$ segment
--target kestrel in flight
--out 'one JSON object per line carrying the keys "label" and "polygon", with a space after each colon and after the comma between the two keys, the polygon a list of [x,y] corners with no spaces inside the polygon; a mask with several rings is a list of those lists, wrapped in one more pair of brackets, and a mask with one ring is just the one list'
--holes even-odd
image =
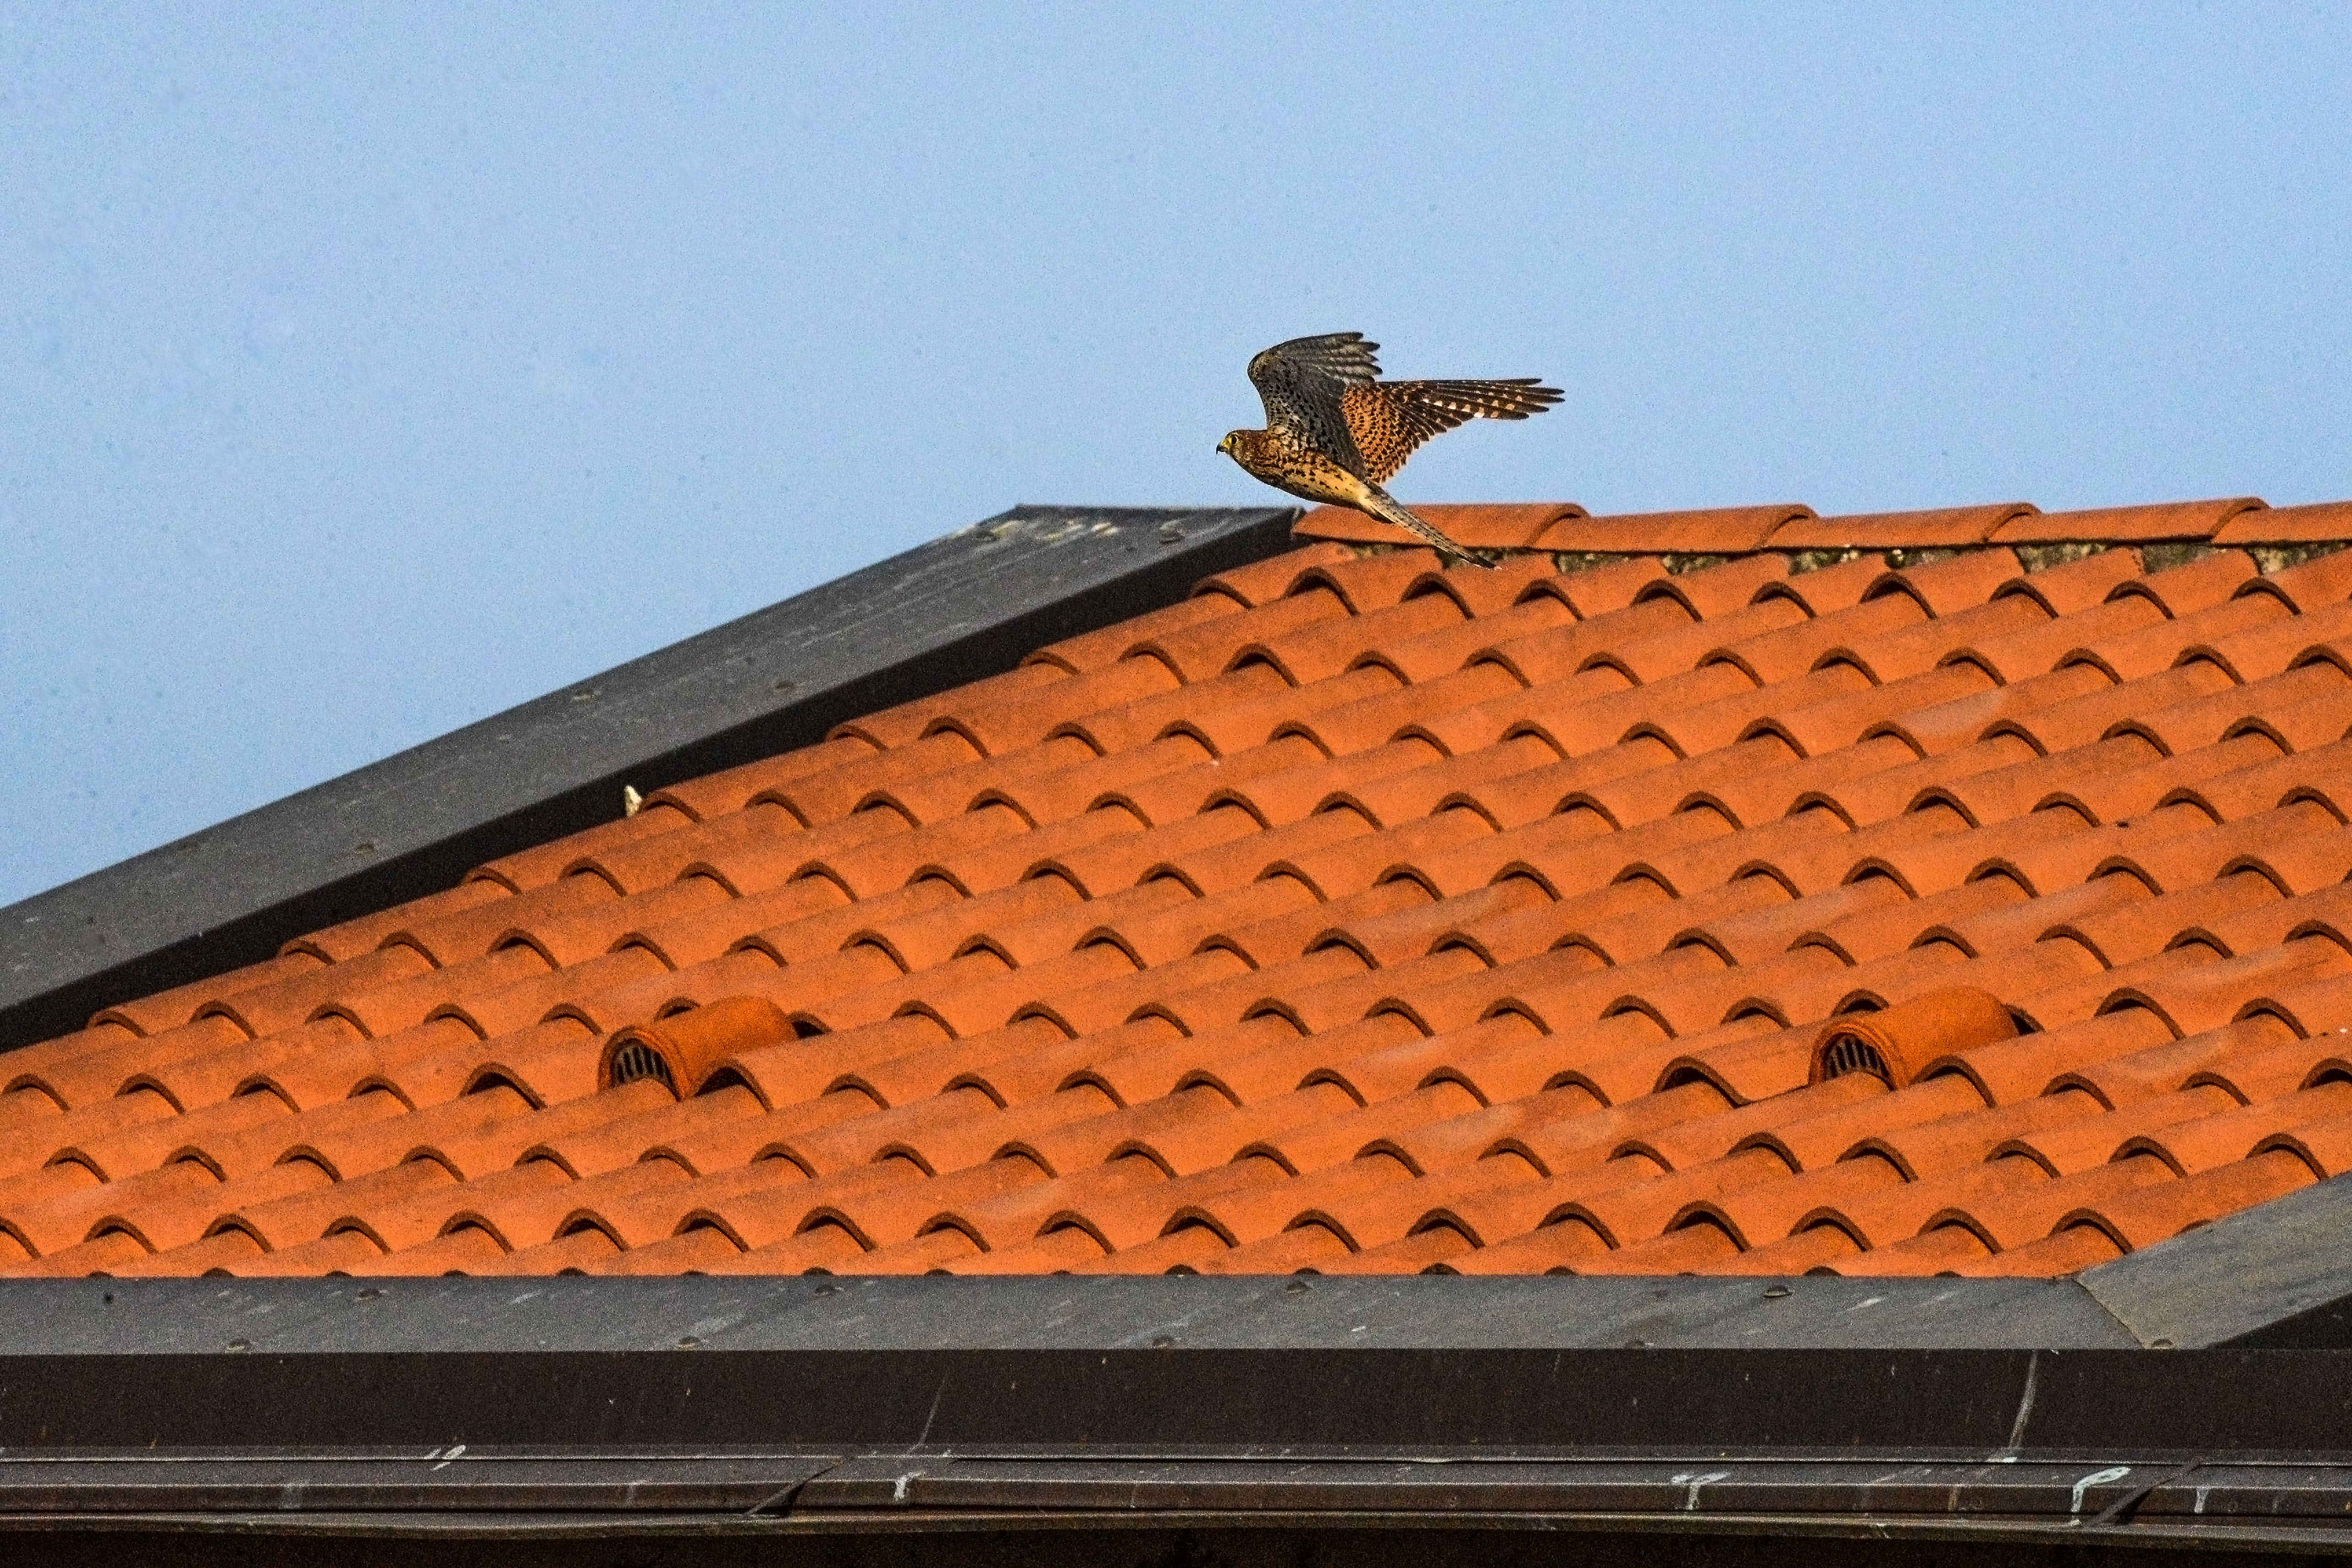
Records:
{"label": "kestrel in flight", "polygon": [[1265,350],[1252,360],[1247,373],[1265,403],[1267,428],[1232,430],[1218,447],[1256,479],[1304,499],[1351,507],[1416,534],[1446,553],[1473,563],[1478,559],[1399,503],[1381,487],[1423,443],[1475,417],[1521,420],[1559,402],[1564,394],[1530,377],[1500,380],[1380,382],[1374,344],[1355,331],[1293,339]]}

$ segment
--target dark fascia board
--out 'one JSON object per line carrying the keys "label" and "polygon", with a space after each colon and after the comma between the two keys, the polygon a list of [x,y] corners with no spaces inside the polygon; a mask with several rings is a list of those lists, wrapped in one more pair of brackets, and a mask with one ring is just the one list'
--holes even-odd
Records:
{"label": "dark fascia board", "polygon": [[0,1447],[754,1444],[854,1450],[917,1445],[1244,1449],[1373,1447],[1775,1449],[1969,1452],[2327,1451],[2351,1447],[2352,1350],[2146,1350],[2078,1285],[2066,1280],[1337,1278],[557,1279],[15,1281],[0,1300]]}
{"label": "dark fascia board", "polygon": [[1286,550],[1296,509],[1129,509],[1024,506],[186,838],[0,910],[0,1049],[68,1033],[103,1007],[263,960],[290,938],[450,886],[477,864],[613,818],[625,784],[644,792],[816,742],[844,721],[1011,668],[1036,647],[1107,626],[1179,598],[1199,579]]}

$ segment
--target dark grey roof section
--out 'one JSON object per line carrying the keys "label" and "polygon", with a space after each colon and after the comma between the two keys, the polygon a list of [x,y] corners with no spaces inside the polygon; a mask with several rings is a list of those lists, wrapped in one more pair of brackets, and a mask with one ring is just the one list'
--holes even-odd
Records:
{"label": "dark grey roof section", "polygon": [[609,1277],[374,1279],[25,1279],[0,1284],[0,1356],[212,1356],[235,1344],[257,1354],[551,1352],[614,1353],[673,1349],[683,1338],[713,1351],[867,1353],[948,1349],[1045,1351],[1284,1349],[1507,1352],[1634,1348],[1706,1350],[2136,1350],[2138,1342],[2070,1280],[1365,1276],[1160,1277]]}
{"label": "dark grey roof section", "polygon": [[291,937],[448,886],[478,863],[612,818],[625,783],[643,792],[815,742],[840,721],[1010,668],[1035,647],[1110,624],[1181,597],[1198,579],[1287,549],[1296,509],[1105,509],[1024,506],[177,842],[0,910],[0,1049],[69,1032],[102,1007],[260,960]]}
{"label": "dark grey roof section", "polygon": [[[25,1280],[0,1287],[0,1532],[85,1529],[455,1540],[928,1538],[906,1561],[1039,1561],[1023,1530],[1098,1532],[1078,1561],[1129,1560],[1112,1538],[1149,1527],[1236,1531],[1214,1561],[1389,1560],[1349,1531],[1645,1531],[1754,1542],[1866,1533],[1876,1540],[2352,1549],[2352,1335],[2315,1349],[2147,1349],[2071,1280],[1165,1277]],[[1449,1542],[1454,1562],[1521,1561],[1500,1538]],[[1267,1530],[1297,1531],[1281,1554],[1260,1558]],[[1653,1561],[1628,1544],[1596,1561]],[[1799,1547],[1756,1561],[1823,1561]]]}
{"label": "dark grey roof section", "polygon": [[2143,1343],[2159,1347],[2215,1345],[2289,1348],[2352,1346],[2352,1175],[2326,1180],[2082,1273],[2079,1284]]}

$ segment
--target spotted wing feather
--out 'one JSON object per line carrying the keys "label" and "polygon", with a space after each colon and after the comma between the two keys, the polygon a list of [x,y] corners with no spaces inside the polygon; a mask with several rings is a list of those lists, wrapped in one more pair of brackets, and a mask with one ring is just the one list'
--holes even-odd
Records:
{"label": "spotted wing feather", "polygon": [[1529,378],[1480,381],[1427,381],[1361,384],[1346,388],[1339,398],[1353,446],[1364,461],[1363,475],[1375,483],[1384,483],[1402,468],[1418,446],[1474,418],[1521,419],[1544,411],[1560,399],[1562,393]]}

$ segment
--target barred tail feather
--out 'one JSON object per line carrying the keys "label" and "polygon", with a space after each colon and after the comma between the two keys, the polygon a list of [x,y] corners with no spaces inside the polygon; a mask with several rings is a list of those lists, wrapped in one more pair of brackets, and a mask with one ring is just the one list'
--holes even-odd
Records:
{"label": "barred tail feather", "polygon": [[1494,569],[1493,564],[1473,554],[1438,530],[1418,517],[1377,487],[1368,487],[1368,493],[1359,506],[1379,520],[1404,529],[1421,538],[1444,553],[1486,569]]}

